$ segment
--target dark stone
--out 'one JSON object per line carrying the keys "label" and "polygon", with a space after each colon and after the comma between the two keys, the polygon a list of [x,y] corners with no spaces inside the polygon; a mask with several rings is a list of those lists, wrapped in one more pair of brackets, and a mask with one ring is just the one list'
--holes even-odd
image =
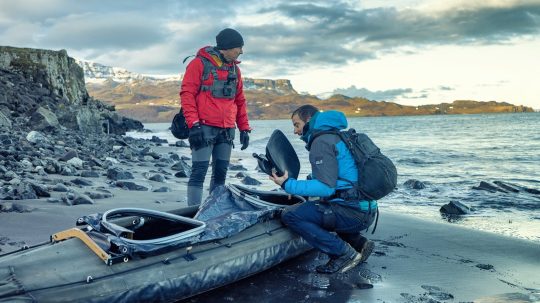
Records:
{"label": "dark stone", "polygon": [[427,186],[424,183],[418,180],[414,179],[410,179],[405,182],[404,181],[404,186],[405,186],[411,189],[423,189]]}
{"label": "dark stone", "polygon": [[235,176],[235,177],[240,179],[244,178],[248,176],[246,173],[242,172],[238,172]]}
{"label": "dark stone", "polygon": [[519,189],[513,187],[509,184],[504,182],[498,181],[496,181],[492,182],[501,188],[507,191],[516,193],[519,192]]}
{"label": "dark stone", "polygon": [[150,190],[146,187],[141,185],[139,185],[133,182],[127,181],[118,181],[114,183],[116,186],[126,190],[137,191],[146,191]]}
{"label": "dark stone", "polygon": [[120,180],[134,179],[133,175],[129,172],[123,170],[119,168],[112,168],[107,170],[107,177],[110,179],[115,181]]}
{"label": "dark stone", "polygon": [[493,270],[494,268],[494,266],[490,264],[477,264],[476,267],[477,267],[484,270]]}
{"label": "dark stone", "polygon": [[177,171],[179,172],[175,173],[175,177],[186,178],[184,177],[189,177],[191,174],[191,167],[183,160],[181,160],[173,165],[171,168],[172,170]]}
{"label": "dark stone", "polygon": [[60,192],[67,192],[71,190],[65,185],[61,183],[59,183],[55,185],[52,189],[53,191]]}
{"label": "dark stone", "polygon": [[459,202],[455,201],[451,201],[450,203],[444,205],[440,208],[440,212],[444,214],[451,215],[462,215],[470,213],[472,209],[469,207]]}
{"label": "dark stone", "polygon": [[156,182],[164,182],[165,180],[165,178],[160,174],[153,174],[148,176],[148,179]]}
{"label": "dark stone", "polygon": [[164,187],[166,186],[158,188],[154,190],[152,191],[154,192],[171,192],[171,189],[168,187]]}
{"label": "dark stone", "polygon": [[90,186],[94,185],[92,181],[81,178],[77,178],[70,181],[70,182],[76,185],[85,186]]}
{"label": "dark stone", "polygon": [[234,171],[247,171],[247,169],[240,164],[230,164],[229,166],[229,170]]}
{"label": "dark stone", "polygon": [[50,194],[45,186],[39,184],[33,183],[30,182],[30,184],[33,189],[38,197],[50,197]]}
{"label": "dark stone", "polygon": [[479,190],[483,190],[488,191],[492,193],[499,192],[507,193],[509,192],[499,187],[493,185],[489,183],[483,181],[482,180],[478,186],[475,186],[471,189]]}
{"label": "dark stone", "polygon": [[94,171],[82,171],[81,173],[81,177],[92,178],[98,178],[100,176],[98,172]]}
{"label": "dark stone", "polygon": [[90,204],[94,204],[94,201],[88,196],[84,194],[76,194],[72,200],[71,201],[71,205],[75,205]]}
{"label": "dark stone", "polygon": [[174,146],[179,147],[188,148],[190,147],[189,144],[182,140],[178,141],[176,141],[174,145]]}
{"label": "dark stone", "polygon": [[77,151],[73,150],[69,150],[68,152],[63,155],[63,156],[59,158],[59,161],[67,162],[69,160],[73,158],[78,157],[78,155]]}
{"label": "dark stone", "polygon": [[153,137],[149,140],[152,142],[157,143],[166,144],[169,142],[165,139],[162,139],[156,136],[151,136]]}
{"label": "dark stone", "polygon": [[258,185],[262,184],[261,182],[251,177],[247,176],[241,181],[243,184],[250,185]]}
{"label": "dark stone", "polygon": [[174,174],[174,176],[178,178],[187,178],[191,176],[189,175],[185,172],[183,171],[181,171]]}
{"label": "dark stone", "polygon": [[17,195],[17,199],[20,200],[33,199],[37,199],[38,197],[35,191],[29,182],[21,182],[16,188]]}

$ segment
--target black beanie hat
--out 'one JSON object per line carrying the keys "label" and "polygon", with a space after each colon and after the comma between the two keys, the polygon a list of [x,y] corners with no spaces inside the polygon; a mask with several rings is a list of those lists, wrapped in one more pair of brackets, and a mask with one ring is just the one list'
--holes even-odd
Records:
{"label": "black beanie hat", "polygon": [[239,32],[235,30],[230,28],[223,29],[225,30],[220,31],[216,37],[217,49],[221,50],[225,50],[243,46],[244,42],[242,37]]}

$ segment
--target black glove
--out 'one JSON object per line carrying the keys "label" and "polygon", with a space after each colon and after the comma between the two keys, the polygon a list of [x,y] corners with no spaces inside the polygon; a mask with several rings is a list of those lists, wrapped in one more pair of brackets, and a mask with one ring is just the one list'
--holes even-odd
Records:
{"label": "black glove", "polygon": [[199,123],[195,123],[189,131],[189,135],[188,140],[190,144],[190,148],[194,150],[197,150],[201,148],[206,145],[206,142],[204,138],[203,130]]}
{"label": "black glove", "polygon": [[246,149],[249,145],[249,130],[245,130],[240,132],[240,143],[242,144],[241,149],[242,150]]}

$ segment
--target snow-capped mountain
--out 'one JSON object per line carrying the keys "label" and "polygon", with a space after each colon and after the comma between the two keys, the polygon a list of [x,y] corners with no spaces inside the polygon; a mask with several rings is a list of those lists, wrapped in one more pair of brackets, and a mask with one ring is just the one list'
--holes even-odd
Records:
{"label": "snow-capped mountain", "polygon": [[179,81],[182,77],[160,77],[152,76],[131,72],[123,68],[117,67],[112,67],[93,62],[80,60],[75,60],[83,69],[86,83],[94,83],[99,84],[109,80],[120,83],[130,83],[136,81],[149,81],[153,82],[172,81]]}

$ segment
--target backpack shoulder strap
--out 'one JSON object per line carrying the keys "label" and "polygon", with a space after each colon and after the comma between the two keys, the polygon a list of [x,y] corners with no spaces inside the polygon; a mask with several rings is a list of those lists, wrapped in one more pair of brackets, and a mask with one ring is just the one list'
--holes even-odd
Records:
{"label": "backpack shoulder strap", "polygon": [[209,78],[209,74],[212,73],[214,77],[214,79],[217,79],[217,75],[216,68],[210,61],[210,60],[202,56],[198,56],[201,60],[203,63],[203,71],[202,80],[205,81]]}
{"label": "backpack shoulder strap", "polygon": [[344,140],[340,130],[325,130],[323,131],[318,131],[312,134],[309,140],[307,145],[307,149],[310,150],[311,148],[311,146],[314,140],[318,137],[325,134],[333,134],[338,136],[343,140]]}

